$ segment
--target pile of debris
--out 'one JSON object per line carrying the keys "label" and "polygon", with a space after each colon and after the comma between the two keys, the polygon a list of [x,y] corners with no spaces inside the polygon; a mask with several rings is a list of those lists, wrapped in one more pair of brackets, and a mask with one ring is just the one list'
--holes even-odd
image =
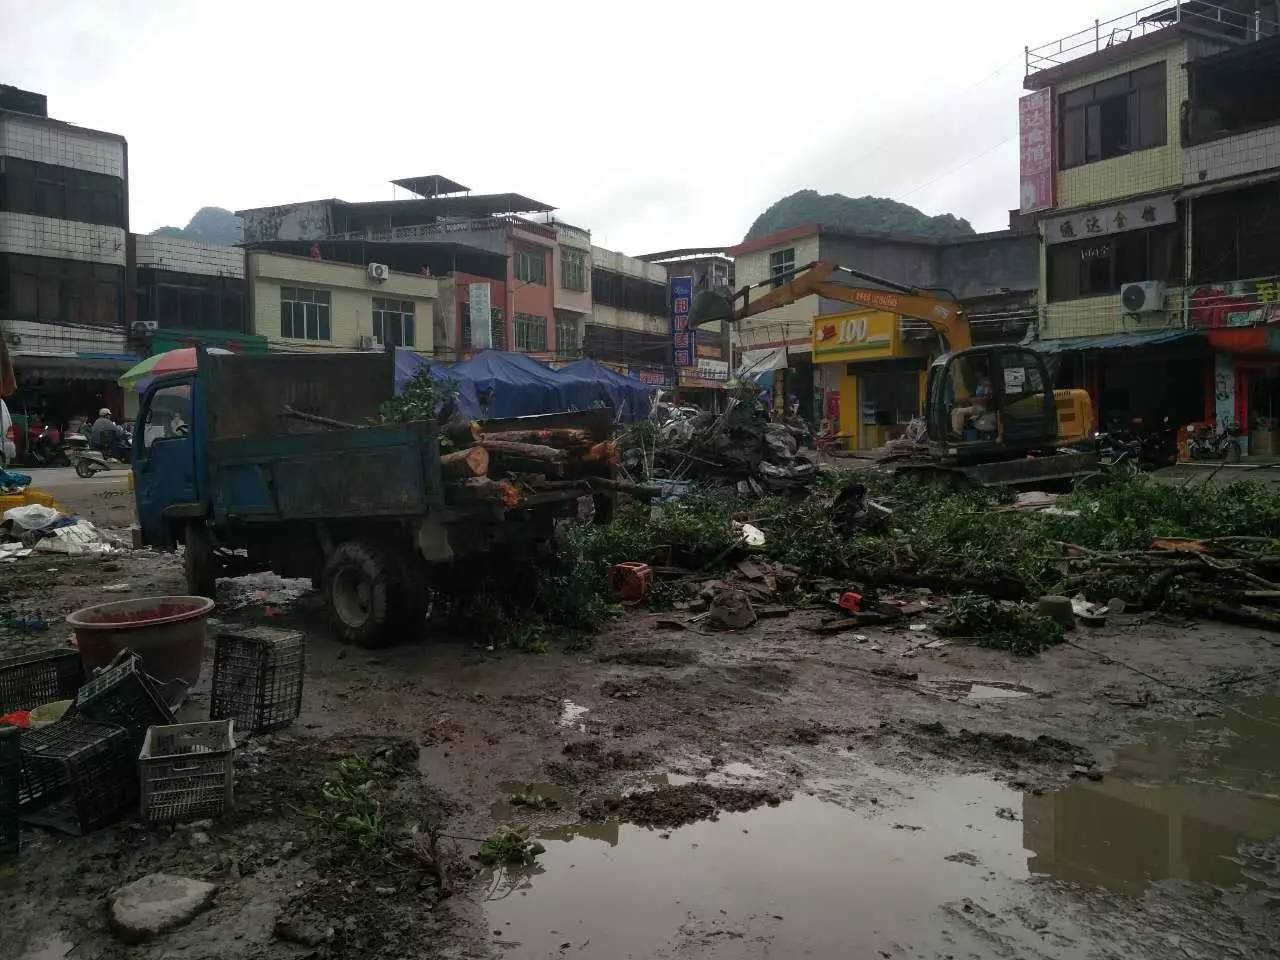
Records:
{"label": "pile of debris", "polygon": [[817,477],[818,461],[812,432],[804,421],[793,416],[770,421],[750,403],[731,397],[723,414],[701,412],[689,418],[672,419],[655,430],[652,424],[641,425],[622,436],[622,466],[627,477],[666,485],[688,481],[712,479],[733,481],[742,496],[782,493],[807,487]]}
{"label": "pile of debris", "polygon": [[89,521],[73,515],[64,514],[53,507],[37,503],[31,503],[5,510],[0,521],[0,562],[13,562],[34,553],[57,553],[76,556],[111,554],[123,548],[120,543],[98,529]]}
{"label": "pile of debris", "polygon": [[487,431],[480,422],[455,417],[446,423],[443,433],[454,449],[440,458],[447,502],[454,504],[492,503],[505,508],[536,505],[539,495],[550,494],[560,497],[565,490],[581,489],[585,494],[595,489],[612,489],[611,477],[618,460],[617,442],[612,440],[596,441],[588,429],[562,428]]}

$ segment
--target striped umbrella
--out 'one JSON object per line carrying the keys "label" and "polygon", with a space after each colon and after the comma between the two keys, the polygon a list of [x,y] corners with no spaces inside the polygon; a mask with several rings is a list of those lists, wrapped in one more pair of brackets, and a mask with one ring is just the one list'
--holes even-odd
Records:
{"label": "striped umbrella", "polygon": [[[197,349],[193,347],[184,347],[153,355],[133,366],[118,379],[118,384],[123,387],[132,387],[140,394],[158,376],[195,370],[197,365]],[[210,348],[206,351],[211,354],[230,354],[231,351],[219,348]]]}

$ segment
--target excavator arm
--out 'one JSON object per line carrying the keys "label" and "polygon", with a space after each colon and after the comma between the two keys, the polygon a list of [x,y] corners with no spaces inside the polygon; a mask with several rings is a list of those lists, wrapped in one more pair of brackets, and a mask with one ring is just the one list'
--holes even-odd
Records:
{"label": "excavator arm", "polygon": [[[948,352],[972,346],[970,327],[955,301],[934,296],[916,288],[904,286],[825,261],[816,261],[783,275],[779,286],[777,277],[744,287],[728,298],[704,290],[694,301],[691,317],[694,326],[718,320],[736,322],[794,302],[808,295],[815,295],[865,308],[882,310],[922,321],[944,337]],[[839,272],[879,284],[887,289],[852,286],[832,281],[832,277]],[[753,300],[750,292],[764,286],[773,287],[769,292]]]}

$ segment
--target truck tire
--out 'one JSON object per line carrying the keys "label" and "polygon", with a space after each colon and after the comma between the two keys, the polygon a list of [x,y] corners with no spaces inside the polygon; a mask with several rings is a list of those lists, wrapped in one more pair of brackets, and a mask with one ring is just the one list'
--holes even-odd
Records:
{"label": "truck tire", "polygon": [[323,580],[324,595],[334,632],[341,640],[366,648],[383,647],[395,641],[403,623],[403,568],[392,550],[370,541],[346,541],[336,546],[326,563]]}
{"label": "truck tire", "polygon": [[216,582],[221,569],[215,553],[211,536],[205,526],[199,523],[189,523],[185,529],[183,566],[188,594],[216,600]]}

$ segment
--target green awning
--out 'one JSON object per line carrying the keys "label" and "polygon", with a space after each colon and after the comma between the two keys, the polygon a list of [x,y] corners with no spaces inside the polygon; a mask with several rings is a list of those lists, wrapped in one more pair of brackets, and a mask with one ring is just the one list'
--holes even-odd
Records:
{"label": "green awning", "polygon": [[1070,352],[1144,348],[1179,343],[1189,345],[1195,341],[1205,342],[1204,332],[1197,330],[1167,330],[1151,332],[1130,333],[1030,341],[1022,345],[1045,354],[1056,354]]}

